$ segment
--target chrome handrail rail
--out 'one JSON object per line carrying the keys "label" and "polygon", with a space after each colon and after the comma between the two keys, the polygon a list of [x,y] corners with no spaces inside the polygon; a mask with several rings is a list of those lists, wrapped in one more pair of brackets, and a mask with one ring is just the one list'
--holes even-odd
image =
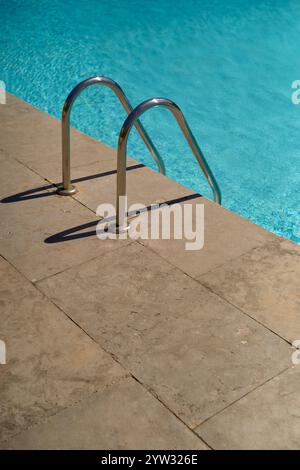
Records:
{"label": "chrome handrail rail", "polygon": [[[71,195],[77,192],[76,187],[71,184],[70,142],[70,115],[75,100],[83,90],[92,85],[97,84],[105,86],[113,90],[125,110],[128,115],[133,111],[133,109],[128,99],[118,83],[108,77],[100,76],[96,76],[84,80],[74,87],[66,99],[62,111],[62,170],[63,184],[57,189],[57,193],[61,195]],[[164,162],[144,128],[140,122],[137,119],[134,124],[141,137],[152,155],[161,173],[165,174]]]}
{"label": "chrome handrail rail", "polygon": [[116,225],[122,228],[122,225],[125,218],[125,214],[121,213],[120,204],[120,197],[126,196],[126,171],[127,149],[127,143],[130,132],[134,124],[143,113],[152,108],[159,106],[164,107],[170,110],[174,116],[182,131],[208,182],[214,194],[214,201],[221,205],[221,192],[217,182],[188,124],[181,110],[175,103],[168,99],[164,98],[153,98],[145,101],[138,105],[125,120],[121,129],[118,142],[117,165],[117,185],[116,218]]}

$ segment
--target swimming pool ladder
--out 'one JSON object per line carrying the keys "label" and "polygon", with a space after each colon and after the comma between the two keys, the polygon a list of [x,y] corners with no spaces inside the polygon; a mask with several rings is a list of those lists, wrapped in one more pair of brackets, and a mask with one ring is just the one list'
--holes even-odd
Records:
{"label": "swimming pool ladder", "polygon": [[[71,173],[70,150],[70,117],[72,108],[75,101],[81,92],[88,87],[95,84],[101,85],[109,88],[114,92],[128,115],[133,111],[133,109],[128,99],[118,83],[108,77],[100,76],[95,76],[82,81],[71,91],[64,103],[62,114],[62,177],[63,181],[62,185],[58,187],[57,192],[59,195],[68,196],[77,192],[76,187],[71,184]],[[165,174],[165,168],[164,163],[161,157],[147,133],[139,120],[135,120],[134,125],[139,133],[145,144],[149,150],[157,165],[159,170],[163,174]]]}
{"label": "swimming pool ladder", "polygon": [[171,100],[164,98],[154,98],[146,100],[133,109],[125,94],[118,83],[107,77],[101,76],[95,76],[82,81],[71,91],[64,103],[62,114],[62,164],[63,184],[56,189],[58,194],[65,196],[74,194],[77,190],[71,183],[70,140],[70,116],[73,105],[76,99],[83,90],[91,85],[98,84],[109,88],[113,90],[128,115],[124,122],[119,135],[117,158],[117,199],[116,204],[117,210],[116,225],[121,227],[125,216],[120,209],[120,197],[126,196],[126,174],[127,152],[127,143],[130,132],[133,126],[135,126],[140,135],[155,161],[161,174],[165,174],[165,168],[164,163],[156,148],[139,120],[140,116],[153,107],[163,107],[172,112],[197,161],[213,192],[215,202],[221,205],[221,192],[217,182],[194,136],[180,108]]}
{"label": "swimming pool ladder", "polygon": [[215,202],[221,205],[221,192],[217,182],[184,116],[181,110],[175,103],[168,99],[164,98],[153,98],[145,101],[138,105],[128,116],[124,122],[119,135],[117,158],[117,184],[116,205],[117,209],[116,214],[116,227],[119,230],[128,228],[125,217],[124,207],[120,207],[121,198],[126,195],[126,172],[127,150],[127,143],[130,132],[133,126],[138,120],[140,116],[153,107],[163,107],[171,111],[175,118],[195,157],[211,188],[213,192]]}

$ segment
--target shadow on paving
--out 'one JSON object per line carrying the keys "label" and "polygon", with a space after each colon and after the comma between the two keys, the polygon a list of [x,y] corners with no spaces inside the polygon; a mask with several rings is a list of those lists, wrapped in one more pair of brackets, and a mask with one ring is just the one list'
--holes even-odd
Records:
{"label": "shadow on paving", "polygon": [[[0,202],[3,203],[12,203],[35,199],[38,198],[48,197],[56,194],[56,188],[62,184],[60,183],[58,184],[51,184],[44,186],[27,190],[4,198]],[[117,170],[112,170],[104,172],[77,178],[72,180],[72,183],[77,183],[85,181],[104,177],[112,175],[117,173]],[[139,164],[127,167],[127,171],[136,170],[146,166],[143,164]],[[50,191],[51,188],[54,191]]]}
{"label": "shadow on paving", "polygon": [[[97,220],[94,220],[90,222],[76,226],[53,235],[52,235],[44,240],[46,244],[58,243],[77,239],[81,238],[85,238],[96,235],[96,226],[100,222],[101,224],[101,219]],[[128,218],[139,215],[140,213],[159,209],[163,205],[172,205],[190,200],[191,200],[203,197],[197,193],[193,193],[193,194],[166,201],[160,204],[150,205],[139,211],[130,212],[126,213]],[[115,221],[115,217],[108,217],[102,220],[104,224]],[[84,232],[85,229],[95,227],[95,229],[88,231]]]}

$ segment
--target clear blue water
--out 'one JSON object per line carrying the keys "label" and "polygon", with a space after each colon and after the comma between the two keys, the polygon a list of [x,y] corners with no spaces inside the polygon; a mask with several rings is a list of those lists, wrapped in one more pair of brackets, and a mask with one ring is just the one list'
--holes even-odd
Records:
{"label": "clear blue water", "polygon": [[[5,81],[9,91],[53,115],[59,117],[64,98],[77,82],[92,75],[105,75],[119,81],[134,106],[145,99],[155,96],[169,97],[180,105],[221,187],[224,206],[278,234],[300,243],[299,187],[300,183],[300,107],[291,103],[291,83],[300,77],[300,0],[118,0],[22,0],[0,0],[0,79]],[[211,193],[173,119],[166,110],[154,109],[144,116],[142,121],[165,159],[168,176],[209,197]],[[74,108],[72,122],[74,126],[115,147],[119,129],[125,116],[112,92],[98,87],[84,91]],[[129,154],[153,167],[152,162],[138,136],[133,132],[130,138]]]}

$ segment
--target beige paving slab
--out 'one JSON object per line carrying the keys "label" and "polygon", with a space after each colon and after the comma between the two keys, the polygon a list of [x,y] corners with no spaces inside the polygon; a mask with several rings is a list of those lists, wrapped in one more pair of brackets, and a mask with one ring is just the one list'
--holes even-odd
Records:
{"label": "beige paving slab", "polygon": [[4,162],[9,158],[7,153],[2,149],[0,147],[0,162],[2,163]]}
{"label": "beige paving slab", "polygon": [[[90,179],[109,171],[116,170],[117,164],[116,151],[82,133],[72,128],[71,133],[71,178],[76,185],[77,179],[90,181]],[[42,156],[38,155],[35,150],[31,150],[31,145],[34,149],[38,149],[38,145],[35,141],[34,144],[28,144],[30,148],[26,152],[24,151],[18,159],[43,177],[47,177],[48,180],[56,184],[62,182],[62,162],[60,136],[60,128],[55,129],[55,139],[58,139],[57,148],[56,152],[52,149],[42,151]],[[134,166],[140,163],[128,157],[127,167]],[[16,152],[11,155],[20,155],[18,148]],[[45,137],[41,138],[42,142],[46,141]]]}
{"label": "beige paving slab", "polygon": [[0,256],[0,276],[1,280],[0,297],[0,339],[6,343],[6,365],[0,365],[0,441],[6,440],[29,426],[39,422],[62,409],[121,379],[126,375],[123,369],[107,354],[30,283]]}
{"label": "beige paving slab", "polygon": [[207,446],[157,400],[139,384],[134,379],[126,379],[121,382],[95,394],[90,398],[52,417],[42,424],[34,427],[10,440],[4,447],[11,449],[103,449],[107,450],[158,449],[166,449],[177,450],[182,449],[207,450]]}
{"label": "beige paving slab", "polygon": [[299,450],[300,444],[300,427],[299,423],[300,397],[299,393],[300,373],[300,366],[295,366],[251,393],[196,429],[199,435],[203,436],[215,449],[253,449],[262,450],[266,449],[275,450]]}
{"label": "beige paving slab", "polygon": [[[180,198],[193,194],[193,191],[146,167],[140,168],[133,166],[127,170],[127,185],[128,211],[131,204],[143,204],[146,206]],[[75,198],[91,209],[96,212],[98,205],[104,203],[112,204],[116,207],[116,187],[117,175],[113,174],[103,177],[101,177],[90,180],[86,180],[76,184],[76,186],[79,191],[75,196]]]}
{"label": "beige paving slab", "polygon": [[[54,190],[40,178],[18,162],[9,161],[4,166],[5,170],[0,176],[0,187],[9,188],[9,196],[7,196],[8,189],[6,189],[6,196],[0,203],[0,253],[32,281],[61,271],[107,251],[122,247],[127,244],[127,240],[99,240],[96,235],[96,228],[99,218],[89,210],[73,199],[56,195]],[[13,184],[23,190],[21,194],[10,192]],[[12,181],[7,183],[7,177],[10,172]]]}
{"label": "beige paving slab", "polygon": [[204,198],[181,202],[181,206],[186,203],[192,205],[193,209],[193,219],[194,221],[193,230],[195,230],[195,208],[196,204],[204,204],[204,244],[202,250],[195,250],[187,251],[185,247],[187,239],[185,238],[178,240],[165,240],[161,239],[157,240],[152,239],[141,241],[144,245],[150,248],[165,259],[191,276],[197,279],[203,274],[217,267],[270,240],[274,240],[276,236],[269,232],[219,205],[215,204]]}
{"label": "beige paving slab", "polygon": [[194,426],[286,368],[290,363],[290,348],[285,342],[220,298],[146,248],[135,243],[117,252],[113,252],[40,282],[37,285],[107,350],[112,353],[178,415],[190,426]]}
{"label": "beige paving slab", "polygon": [[300,274],[300,247],[289,241],[277,240],[253,250],[239,258],[214,270],[199,279],[202,283],[247,313],[290,342],[300,338],[300,286],[299,282]]}
{"label": "beige paving slab", "polygon": [[[0,199],[7,198],[12,199],[25,197],[26,195],[19,194],[25,192],[30,191],[31,188],[35,189],[41,186],[41,192],[46,192],[45,188],[51,189],[51,185],[35,173],[29,170],[16,160],[8,157],[6,153],[0,150],[0,169],[1,173],[0,180]],[[31,194],[31,195],[40,193],[38,191]],[[28,193],[28,198],[31,193]]]}
{"label": "beige paving slab", "polygon": [[7,123],[12,121],[16,121],[18,119],[23,118],[24,115],[29,114],[35,111],[36,109],[35,107],[21,99],[15,96],[8,92],[6,92],[6,104],[4,105],[2,104],[0,108],[0,119],[1,123]]}
{"label": "beige paving slab", "polygon": [[[1,138],[0,149],[6,152],[9,157],[15,158],[28,166],[40,175],[55,183],[59,183],[62,179],[61,134],[61,121],[41,111],[8,93],[7,96],[7,104],[2,106],[0,110],[1,132]],[[81,171],[75,174],[82,177],[116,169],[116,154],[115,150],[79,131],[71,128],[71,175],[74,176],[74,169],[78,167]],[[128,166],[137,164],[129,157]],[[85,165],[94,165],[92,169],[83,170]]]}
{"label": "beige paving slab", "polygon": [[[16,158],[24,163],[35,165],[35,169],[46,168],[50,171],[52,165],[58,164],[58,169],[61,170],[61,121],[47,114],[9,94],[8,93],[7,104],[1,107],[0,113],[2,135],[1,133],[1,148],[7,152],[10,156]],[[89,152],[94,151],[93,160],[88,160],[89,164],[95,161],[95,152],[98,150],[97,160],[99,153],[99,148],[96,141],[77,131],[73,130],[71,140],[74,143],[73,148],[73,160],[75,165],[82,164],[82,160],[79,156],[80,151],[85,150],[87,156]],[[25,106],[26,112],[19,113],[19,109]],[[48,161],[51,154],[51,162]]]}

